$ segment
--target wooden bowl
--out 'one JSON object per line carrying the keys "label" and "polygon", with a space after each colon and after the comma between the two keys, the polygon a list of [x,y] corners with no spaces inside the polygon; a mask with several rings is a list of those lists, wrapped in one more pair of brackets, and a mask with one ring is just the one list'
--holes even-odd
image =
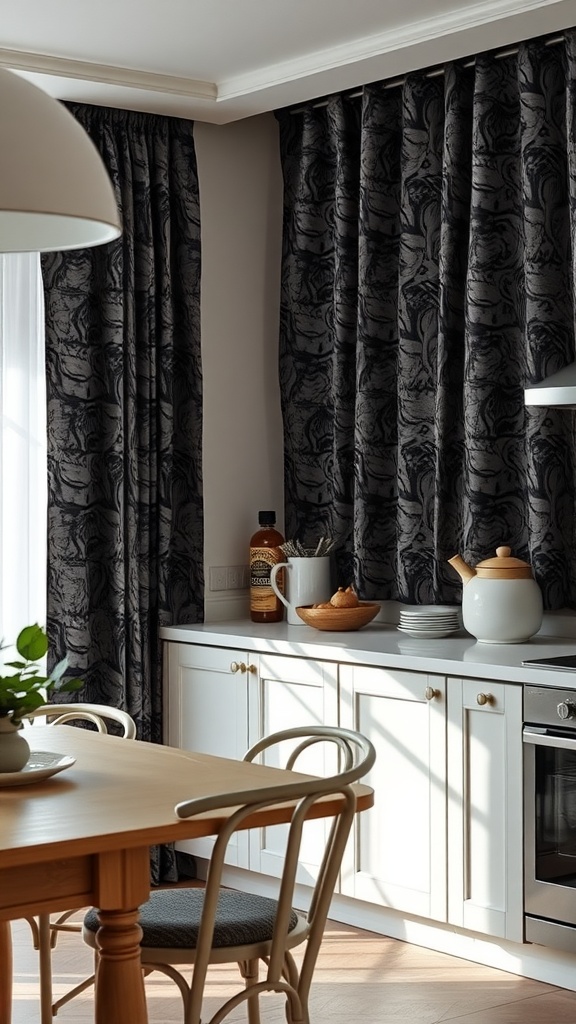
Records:
{"label": "wooden bowl", "polygon": [[310,606],[301,606],[296,608],[297,613],[302,620],[308,625],[319,630],[328,631],[354,631],[364,626],[374,618],[380,609],[380,603],[360,602],[358,606],[350,608],[314,608]]}

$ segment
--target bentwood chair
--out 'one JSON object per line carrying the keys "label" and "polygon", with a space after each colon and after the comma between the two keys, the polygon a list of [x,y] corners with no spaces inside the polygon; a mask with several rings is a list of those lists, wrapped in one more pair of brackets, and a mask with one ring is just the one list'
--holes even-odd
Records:
{"label": "bentwood chair", "polygon": [[[50,1024],[59,1007],[68,1001],[67,996],[53,1004],[52,981],[52,949],[55,947],[59,931],[81,931],[81,925],[69,923],[69,918],[80,908],[74,908],[58,916],[57,920],[52,920],[49,914],[40,914],[37,919],[32,917],[26,918],[32,930],[34,945],[39,953],[39,968],[41,1015],[41,1024]],[[43,705],[26,716],[32,728],[34,720],[41,718],[48,724],[54,726],[82,721],[90,723],[98,732],[107,733],[109,724],[114,722],[119,728],[122,739],[134,739],[136,735],[136,726],[130,715],[119,709],[98,704],[83,703]]]}
{"label": "bentwood chair", "polygon": [[[205,888],[156,890],[140,909],[142,930],[141,953],[145,974],[160,970],[176,982],[183,998],[185,1024],[199,1024],[208,964],[237,962],[245,985],[216,1011],[207,1024],[217,1024],[245,1000],[249,1024],[259,1024],[259,997],[264,991],[284,994],[287,1024],[309,1024],[308,997],[325,923],[356,809],[356,797],[353,783],[364,777],[375,761],[374,747],[364,736],[351,730],[326,727],[301,727],[275,733],[253,746],[244,757],[250,761],[280,744],[293,748],[285,766],[293,770],[301,754],[313,744],[336,744],[340,769],[328,778],[302,777],[302,781],[282,783],[272,789],[233,793],[193,800],[177,805],[176,814],[184,819],[209,809],[230,809],[219,831],[210,860]],[[257,808],[266,808],[297,799],[289,828],[277,899],[223,889],[220,883],[228,841]],[[334,795],[340,798],[330,825],[325,831],[326,841],[307,913],[293,909],[293,898],[305,818],[313,816],[316,803]],[[93,908],[84,919],[83,938],[92,948],[97,949],[98,912]],[[306,945],[301,968],[297,967],[290,950],[305,940]],[[190,984],[173,965],[194,964]],[[265,977],[259,981],[259,960],[266,964]]]}

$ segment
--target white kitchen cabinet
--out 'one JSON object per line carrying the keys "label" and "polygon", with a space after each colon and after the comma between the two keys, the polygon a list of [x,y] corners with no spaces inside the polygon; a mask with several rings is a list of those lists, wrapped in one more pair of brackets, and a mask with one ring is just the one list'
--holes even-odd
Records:
{"label": "white kitchen cabinet", "polygon": [[341,893],[375,904],[442,921],[446,920],[446,776],[445,681],[443,677],[414,672],[359,666],[340,665],[341,724],[359,730],[372,741],[376,749],[376,763],[366,781],[375,791],[375,806],[357,817],[355,825],[356,835],[343,869]]}
{"label": "white kitchen cabinet", "polygon": [[[168,744],[186,750],[239,759],[243,756],[248,746],[248,690],[247,679],[255,670],[254,661],[243,651],[181,643],[166,644],[164,666],[165,684],[165,740]],[[239,833],[232,840],[228,850],[227,861],[238,866],[248,867],[248,837]],[[178,848],[201,857],[210,857],[214,839],[207,838],[179,843]]]}
{"label": "white kitchen cabinet", "polygon": [[[378,755],[367,781],[375,790],[375,806],[357,817],[342,872],[340,892],[344,896],[477,933],[522,942],[522,739],[521,686],[347,662],[344,649],[339,662],[173,641],[165,646],[167,742],[184,748],[238,758],[261,736],[295,725],[340,724],[360,730],[373,741]],[[279,876],[283,855],[285,830],[283,826],[239,835],[227,862],[267,876]],[[327,822],[310,822],[298,881],[310,885],[317,871],[318,832]],[[300,768],[312,774],[329,774],[336,765],[326,762],[319,748],[311,748]],[[209,856],[212,841],[207,839],[182,846],[201,857]]]}
{"label": "white kitchen cabinet", "polygon": [[[240,759],[249,747],[264,735],[293,726],[316,724],[338,724],[337,665],[312,660],[253,653],[234,649],[170,642],[165,653],[166,703],[166,742],[183,749]],[[236,834],[229,848],[226,862],[273,876],[280,875],[286,826],[276,826],[268,829]],[[309,884],[317,869],[318,833],[327,823],[319,821],[307,823],[299,880]],[[326,774],[334,768],[319,748],[314,747],[299,760],[298,770],[312,774]],[[179,844],[179,848],[201,857],[209,857],[214,840],[207,838]],[[268,754],[267,764],[281,763],[277,755]],[[289,750],[280,751],[280,759],[285,760]]]}
{"label": "white kitchen cabinet", "polygon": [[[338,669],[336,664],[307,659],[261,654],[258,658],[258,671],[249,677],[250,744],[271,733],[297,726],[338,724]],[[250,869],[278,878],[282,872],[287,826],[279,825],[269,828],[252,831],[250,835]],[[319,865],[317,851],[324,848],[324,835],[330,823],[323,819],[306,823],[297,880],[301,883],[310,885],[314,882]],[[337,768],[334,751],[327,753],[323,745],[315,745],[306,750],[298,761],[297,770],[310,774],[324,775],[333,773]],[[266,763],[277,766],[285,763],[289,754],[296,744],[293,742],[266,754]]]}
{"label": "white kitchen cabinet", "polygon": [[248,695],[247,678],[256,668],[245,651],[178,643],[166,644],[166,675],[167,685],[165,722],[167,743],[188,750],[235,758],[242,757],[248,745]]}
{"label": "white kitchen cabinet", "polygon": [[522,688],[501,683],[451,678],[448,685],[448,923],[473,931],[521,942],[523,937],[522,846]]}
{"label": "white kitchen cabinet", "polygon": [[370,736],[377,750],[377,760],[368,782],[375,789],[375,807],[356,819],[356,841],[351,848],[342,882],[343,893],[363,900],[488,935],[522,941],[522,742],[521,687],[386,669],[342,665],[340,671],[342,722]]}

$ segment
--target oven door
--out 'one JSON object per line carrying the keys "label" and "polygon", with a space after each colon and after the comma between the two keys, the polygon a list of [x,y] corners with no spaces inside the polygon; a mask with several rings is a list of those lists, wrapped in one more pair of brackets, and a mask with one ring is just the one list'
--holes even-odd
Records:
{"label": "oven door", "polygon": [[523,734],[524,745],[525,881],[525,913],[544,919],[574,926],[576,922],[576,731],[525,726]]}

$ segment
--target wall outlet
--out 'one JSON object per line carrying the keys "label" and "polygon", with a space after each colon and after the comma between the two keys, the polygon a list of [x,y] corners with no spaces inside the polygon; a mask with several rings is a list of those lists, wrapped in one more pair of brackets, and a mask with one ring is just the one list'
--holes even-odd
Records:
{"label": "wall outlet", "polygon": [[228,567],[227,574],[227,587],[229,590],[244,589],[247,585],[245,581],[246,577],[247,567],[241,565]]}
{"label": "wall outlet", "polygon": [[249,584],[249,573],[248,566],[240,565],[235,566],[212,566],[209,570],[209,587],[210,591],[221,591],[246,589]]}
{"label": "wall outlet", "polygon": [[211,566],[209,570],[209,587],[210,591],[223,591],[228,589],[227,576],[228,571],[227,567],[215,567]]}

